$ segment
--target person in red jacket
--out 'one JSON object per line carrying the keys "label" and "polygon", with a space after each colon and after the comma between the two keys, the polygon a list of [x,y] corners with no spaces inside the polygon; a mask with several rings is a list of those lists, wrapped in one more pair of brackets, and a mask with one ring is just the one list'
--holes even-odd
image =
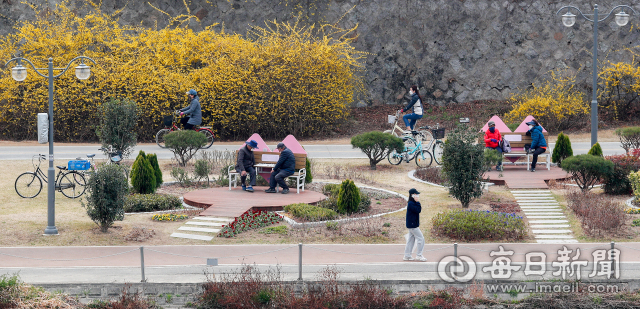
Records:
{"label": "person in red jacket", "polygon": [[488,125],[489,129],[485,132],[484,136],[485,146],[488,149],[494,149],[498,151],[500,158],[496,167],[496,170],[502,170],[502,150],[499,144],[502,138],[501,134],[495,127],[495,121],[489,121]]}

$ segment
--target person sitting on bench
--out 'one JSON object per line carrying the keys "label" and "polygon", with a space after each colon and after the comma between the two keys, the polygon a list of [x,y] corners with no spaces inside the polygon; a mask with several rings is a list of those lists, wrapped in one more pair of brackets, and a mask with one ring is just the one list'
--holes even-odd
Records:
{"label": "person sitting on bench", "polygon": [[530,128],[527,133],[531,135],[532,141],[528,152],[533,154],[533,158],[531,164],[531,172],[535,172],[535,169],[539,155],[545,152],[547,148],[547,144],[542,131],[542,128],[536,120],[531,121],[526,123]]}
{"label": "person sitting on bench", "polygon": [[500,159],[497,164],[496,169],[498,171],[500,171],[502,166],[502,153],[503,151],[499,144],[502,138],[501,134],[495,127],[495,121],[488,121],[488,129],[484,135],[485,147],[488,149],[493,149],[497,150],[499,155],[500,155]]}
{"label": "person sitting on bench", "polygon": [[[255,190],[253,188],[256,184],[256,171],[254,167],[255,163],[255,158],[252,149],[257,148],[259,144],[254,140],[248,141],[250,142],[245,142],[245,147],[242,147],[238,152],[237,158],[236,171],[241,174],[241,181],[242,189],[248,192],[252,192]],[[250,181],[249,186],[245,186],[247,174],[250,176]]]}
{"label": "person sitting on bench", "polygon": [[283,189],[282,194],[286,194],[290,192],[285,179],[289,176],[293,175],[295,171],[295,157],[292,151],[285,146],[284,143],[279,143],[277,146],[278,151],[280,151],[279,159],[276,164],[272,170],[269,183],[270,188],[264,191],[267,193],[276,193],[275,187],[278,185]]}

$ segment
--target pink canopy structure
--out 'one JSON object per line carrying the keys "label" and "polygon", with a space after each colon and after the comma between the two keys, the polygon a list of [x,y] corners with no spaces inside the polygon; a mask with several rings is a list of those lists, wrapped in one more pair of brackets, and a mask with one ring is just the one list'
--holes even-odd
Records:
{"label": "pink canopy structure", "polygon": [[488,130],[488,123],[490,121],[494,121],[496,129],[501,133],[511,133],[511,131],[505,123],[496,115],[492,116],[489,121],[483,126],[482,131],[485,132]]}
{"label": "pink canopy structure", "polygon": [[[532,115],[530,115],[526,117],[519,126],[518,126],[514,132],[526,132],[529,130],[528,125],[525,124],[535,119]],[[541,125],[543,132],[547,132],[542,125]]]}

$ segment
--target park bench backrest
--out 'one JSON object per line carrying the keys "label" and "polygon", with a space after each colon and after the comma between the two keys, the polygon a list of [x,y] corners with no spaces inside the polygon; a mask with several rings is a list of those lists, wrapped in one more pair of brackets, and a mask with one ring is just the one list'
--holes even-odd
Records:
{"label": "park bench backrest", "polygon": [[[273,164],[277,163],[279,158],[280,152],[253,151],[255,159],[256,164],[265,163],[269,163]],[[306,162],[307,154],[302,154],[294,153],[295,161],[295,170],[299,170],[306,167]],[[237,155],[238,151],[236,151],[236,159]]]}
{"label": "park bench backrest", "polygon": [[[524,144],[531,144],[532,140],[531,136],[527,136],[525,132],[512,132],[502,133],[501,131],[501,135],[506,139],[510,141],[512,152],[524,152]],[[484,132],[479,139],[479,143],[483,145],[485,144],[484,139]],[[547,142],[547,146],[549,144],[548,139],[548,132],[543,132],[544,137]]]}

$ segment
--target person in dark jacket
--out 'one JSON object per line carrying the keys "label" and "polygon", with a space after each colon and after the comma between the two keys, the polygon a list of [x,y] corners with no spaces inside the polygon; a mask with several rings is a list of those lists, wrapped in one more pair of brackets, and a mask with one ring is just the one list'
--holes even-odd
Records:
{"label": "person in dark jacket", "polygon": [[202,117],[201,108],[196,90],[192,89],[186,93],[190,99],[190,105],[186,107],[179,110],[181,116],[188,115],[181,119],[181,122],[185,130],[189,130],[194,129],[195,125],[200,125],[202,122]]}
{"label": "person in dark jacket", "polygon": [[499,155],[500,155],[500,159],[497,164],[496,170],[501,170],[502,166],[502,153],[503,151],[499,143],[501,141],[502,137],[499,131],[495,127],[495,121],[488,121],[488,129],[484,135],[485,147],[488,149],[493,149],[497,150]]}
{"label": "person in dark jacket", "polygon": [[528,133],[527,135],[531,134],[532,142],[528,153],[533,153],[533,158],[531,164],[531,172],[535,172],[535,169],[537,162],[539,154],[546,152],[547,148],[547,144],[542,131],[542,128],[536,120],[531,121],[526,123],[529,127]]}
{"label": "person in dark jacket", "polygon": [[[254,167],[255,163],[255,158],[252,149],[258,147],[258,143],[254,140],[245,143],[245,147],[242,147],[238,152],[237,158],[236,171],[241,174],[241,180],[242,190],[250,192],[254,191],[253,187],[256,183],[256,171]],[[250,181],[249,186],[245,186],[247,174],[250,176]]]}
{"label": "person in dark jacket", "polygon": [[[425,243],[424,237],[419,228],[419,216],[421,212],[421,204],[417,201],[420,193],[415,188],[409,189],[409,198],[407,207],[406,226],[409,230],[407,237],[407,241],[403,260],[408,261],[412,260],[425,261],[428,260],[422,255]],[[412,256],[413,247],[417,240],[417,254],[415,260]]]}
{"label": "person in dark jacket", "polygon": [[403,113],[407,111],[412,108],[413,113],[409,114],[403,116],[403,119],[408,131],[413,131],[415,124],[417,120],[423,118],[423,111],[422,100],[417,86],[413,85],[415,86],[411,86],[409,93],[411,96],[411,100],[408,106],[400,111]]}
{"label": "person in dark jacket", "polygon": [[266,193],[276,193],[275,187],[278,185],[283,189],[282,194],[286,194],[289,193],[289,189],[285,180],[287,177],[292,175],[295,171],[295,157],[292,151],[286,147],[284,143],[278,143],[277,148],[280,153],[278,161],[272,170],[271,173],[269,184],[270,185],[269,189],[265,190]]}

